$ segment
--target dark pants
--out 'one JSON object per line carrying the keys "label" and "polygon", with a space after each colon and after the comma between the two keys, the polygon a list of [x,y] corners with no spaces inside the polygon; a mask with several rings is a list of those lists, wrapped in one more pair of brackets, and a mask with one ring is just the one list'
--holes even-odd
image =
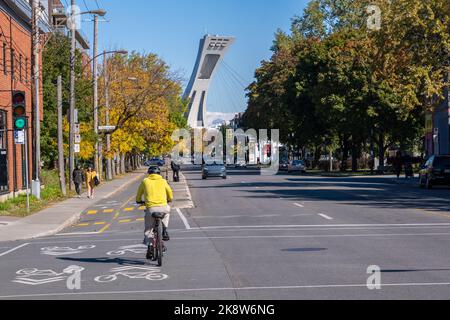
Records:
{"label": "dark pants", "polygon": [[82,190],[82,183],[73,183],[75,184],[75,188],[76,192],[79,196],[81,196]]}
{"label": "dark pants", "polygon": [[179,170],[174,170],[173,173],[173,178],[174,182],[178,182],[179,180]]}

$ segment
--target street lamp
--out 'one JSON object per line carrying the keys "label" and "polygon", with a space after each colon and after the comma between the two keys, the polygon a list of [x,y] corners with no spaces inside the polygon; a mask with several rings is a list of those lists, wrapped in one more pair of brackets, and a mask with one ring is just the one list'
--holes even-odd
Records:
{"label": "street lamp", "polygon": [[[72,23],[70,24],[71,34],[70,66],[70,107],[69,112],[70,116],[69,143],[69,169],[70,185],[69,183],[70,190],[73,190],[73,179],[72,172],[74,171],[75,163],[75,152],[74,147],[75,143],[74,134],[75,125],[74,120],[76,99],[75,94],[75,67],[76,35],[76,25],[72,21],[75,16],[80,15],[89,14],[93,14],[97,17],[98,15],[103,17],[106,13],[106,11],[98,9],[100,10],[92,10],[74,14],[73,9],[70,14],[70,18]],[[76,0],[71,0],[71,8],[76,8]],[[63,20],[67,22],[68,18]]]}
{"label": "street lamp", "polygon": [[[98,77],[97,58],[101,56],[105,56],[105,58],[107,54],[120,54],[125,55],[129,52],[125,50],[105,51],[101,54],[97,54],[97,30],[98,21],[99,20],[95,19],[95,31],[94,52],[94,56],[92,60],[93,62],[93,82],[94,102],[93,106],[94,116],[94,132],[98,135],[99,131],[98,126],[99,128],[98,107]],[[94,166],[96,171],[100,174],[100,177],[102,177],[102,173],[103,171],[101,157],[102,153],[98,139],[96,139],[95,148]]]}

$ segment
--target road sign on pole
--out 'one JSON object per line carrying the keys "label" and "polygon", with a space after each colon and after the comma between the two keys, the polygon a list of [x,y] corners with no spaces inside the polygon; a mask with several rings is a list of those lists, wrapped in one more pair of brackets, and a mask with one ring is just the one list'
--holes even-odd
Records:
{"label": "road sign on pole", "polygon": [[75,134],[74,137],[74,143],[76,144],[80,144],[81,142],[81,135],[79,134]]}
{"label": "road sign on pole", "polygon": [[116,126],[99,126],[98,129],[99,132],[106,133],[110,133],[114,131],[115,129],[116,131]]}
{"label": "road sign on pole", "polygon": [[80,153],[80,144],[74,144],[74,153]]}
{"label": "road sign on pole", "polygon": [[74,124],[74,134],[80,134],[80,125],[78,124]]}
{"label": "road sign on pole", "polygon": [[15,130],[14,132],[14,136],[15,144],[20,145],[24,145],[25,143],[25,131],[23,130]]}

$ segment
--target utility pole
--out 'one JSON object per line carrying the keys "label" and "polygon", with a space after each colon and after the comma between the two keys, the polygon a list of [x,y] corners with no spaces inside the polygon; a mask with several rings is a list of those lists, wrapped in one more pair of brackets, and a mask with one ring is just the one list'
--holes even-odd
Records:
{"label": "utility pole", "polygon": [[59,172],[61,192],[65,196],[67,195],[66,186],[65,172],[64,159],[63,134],[63,122],[62,99],[62,77],[58,75],[57,82],[57,95],[58,123],[57,127],[58,133],[58,154]]}
{"label": "utility pole", "polygon": [[75,101],[75,60],[76,34],[75,36],[76,29],[76,25],[74,16],[74,12],[76,5],[76,0],[71,0],[71,15],[70,19],[71,39],[70,62],[70,106],[69,115],[70,119],[69,146],[69,171],[70,183],[69,187],[71,191],[74,187],[72,172],[74,171],[75,164],[74,135],[74,127]]}
{"label": "utility pole", "polygon": [[[106,126],[110,126],[110,116],[109,93],[109,78],[107,60],[106,56],[106,52],[104,50],[104,56],[103,60],[104,64],[103,70],[104,68],[105,94],[105,106],[106,112],[105,121]],[[112,168],[112,160],[110,156],[111,146],[111,134],[108,133],[106,136],[106,147],[108,155],[107,160],[107,180],[111,180],[113,179]]]}
{"label": "utility pole", "polygon": [[98,116],[98,68],[97,64],[98,46],[98,15],[94,15],[94,33],[93,56],[93,96],[94,102],[93,100],[94,123],[94,131],[96,135],[95,150],[94,167],[96,172],[102,177],[102,173],[98,171],[100,167],[99,164],[99,157],[100,153],[99,149],[98,132],[99,121]]}
{"label": "utility pole", "polygon": [[[34,115],[34,139],[35,151],[34,178],[32,182],[32,189],[33,195],[38,199],[42,198],[40,197],[41,186],[39,177],[40,175],[41,158],[40,141],[40,90],[39,47],[39,35],[38,0],[32,0],[32,37],[33,59],[33,71]],[[28,162],[28,157],[26,161]]]}

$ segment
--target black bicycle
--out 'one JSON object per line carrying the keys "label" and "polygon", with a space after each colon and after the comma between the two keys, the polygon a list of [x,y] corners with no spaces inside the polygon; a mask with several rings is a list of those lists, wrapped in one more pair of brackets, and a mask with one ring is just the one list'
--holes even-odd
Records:
{"label": "black bicycle", "polygon": [[153,229],[153,235],[154,233],[151,249],[150,247],[151,256],[151,261],[158,261],[158,267],[161,267],[165,249],[164,251],[163,230],[164,226],[162,221],[165,217],[167,213],[153,213],[152,216],[155,220],[155,225]]}

